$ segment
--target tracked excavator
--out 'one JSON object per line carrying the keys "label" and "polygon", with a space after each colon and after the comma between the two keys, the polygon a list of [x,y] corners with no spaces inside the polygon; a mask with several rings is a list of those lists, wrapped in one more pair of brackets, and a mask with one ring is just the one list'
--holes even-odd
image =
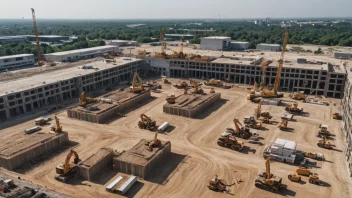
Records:
{"label": "tracked excavator", "polygon": [[56,126],[52,126],[51,128],[51,132],[52,131],[56,133],[61,133],[62,131],[62,127],[60,123],[59,119],[56,115],[54,118],[55,120]]}
{"label": "tracked excavator", "polygon": [[252,134],[249,129],[250,128],[242,127],[242,125],[239,120],[235,118],[233,121],[235,126],[235,129],[230,128],[226,129],[234,135],[234,136],[243,138],[244,139],[249,139],[252,135]]}
{"label": "tracked excavator", "polygon": [[217,143],[219,146],[226,147],[230,148],[230,149],[238,151],[239,150],[243,148],[244,144],[242,141],[238,141],[235,136],[234,136],[230,133],[226,133],[225,131],[225,134],[220,136],[218,139]]}
{"label": "tracked excavator", "polygon": [[193,94],[203,94],[204,92],[202,88],[199,88],[198,84],[195,80],[191,79],[190,78],[190,83],[193,85],[194,89],[192,91]]}
{"label": "tracked excavator", "polygon": [[257,121],[254,116],[245,116],[244,119],[244,121],[243,121],[245,125],[245,127],[257,129],[261,129],[262,128],[262,124],[261,122],[257,122]]}
{"label": "tracked excavator", "polygon": [[325,136],[322,136],[322,140],[319,140],[318,144],[317,142],[317,146],[318,146],[322,148],[328,149],[332,149],[332,144],[328,141],[327,141]]}
{"label": "tracked excavator", "polygon": [[215,89],[213,88],[211,88],[210,91],[210,93],[215,93]]}
{"label": "tracked excavator", "polygon": [[[67,156],[64,164],[61,164],[56,167],[56,172],[58,175],[54,178],[57,180],[65,183],[76,174],[77,170],[77,165],[81,160],[78,155],[74,150],[70,150],[70,152]],[[74,156],[74,164],[70,164],[70,160],[73,154]]]}
{"label": "tracked excavator", "polygon": [[219,179],[217,174],[215,174],[215,176],[209,180],[209,183],[208,188],[211,190],[220,192],[224,192],[224,191],[228,192],[230,191],[226,189],[226,187],[230,187],[236,184],[236,182],[232,183],[234,184],[228,184],[230,185],[225,184],[224,180],[220,179]]}
{"label": "tracked excavator", "polygon": [[85,108],[88,104],[92,103],[97,102],[97,99],[91,98],[86,96],[85,91],[83,91],[80,96],[79,99],[79,105]]}
{"label": "tracked excavator", "polygon": [[153,140],[151,141],[146,142],[145,145],[148,146],[147,149],[149,151],[153,151],[153,148],[158,147],[161,143],[161,142],[158,138],[157,140],[158,130],[155,134],[155,136]]}
{"label": "tracked excavator", "polygon": [[266,161],[265,163],[266,167],[266,172],[260,173],[255,181],[255,185],[258,189],[259,188],[277,193],[280,190],[282,182],[282,178],[274,175],[270,173],[270,156]]}
{"label": "tracked excavator", "polygon": [[139,128],[144,129],[151,130],[156,127],[156,121],[152,120],[152,118],[144,114],[141,114],[141,121],[138,122],[138,124]]}
{"label": "tracked excavator", "polygon": [[300,91],[298,92],[294,92],[289,95],[290,98],[297,100],[304,100],[306,99],[308,95],[306,95],[305,96],[304,91]]}
{"label": "tracked excavator", "polygon": [[166,99],[167,103],[171,104],[175,104],[176,100],[176,98],[174,94],[171,94],[169,97],[168,95]]}
{"label": "tracked excavator", "polygon": [[258,105],[256,110],[255,108],[255,114],[257,119],[260,119],[258,118],[263,117],[262,119],[263,123],[270,123],[270,120],[272,117],[269,112],[263,112],[261,111],[262,99],[260,99]]}
{"label": "tracked excavator", "polygon": [[173,86],[179,89],[183,89],[188,87],[188,86],[187,82],[183,81],[179,81],[179,82],[174,84]]}
{"label": "tracked excavator", "polygon": [[138,72],[134,72],[134,78],[133,76],[132,86],[130,88],[130,92],[134,93],[138,93],[144,91],[143,82],[143,81],[138,74]]}
{"label": "tracked excavator", "polygon": [[297,113],[299,114],[303,112],[303,108],[299,107],[298,108],[298,103],[295,102],[290,105],[285,107],[285,110],[288,112],[293,113]]}
{"label": "tracked excavator", "polygon": [[287,128],[288,123],[287,119],[282,119],[278,126],[279,129],[282,130],[286,130]]}
{"label": "tracked excavator", "polygon": [[52,118],[41,117],[36,119],[35,120],[35,125],[42,126],[48,123],[51,119]]}

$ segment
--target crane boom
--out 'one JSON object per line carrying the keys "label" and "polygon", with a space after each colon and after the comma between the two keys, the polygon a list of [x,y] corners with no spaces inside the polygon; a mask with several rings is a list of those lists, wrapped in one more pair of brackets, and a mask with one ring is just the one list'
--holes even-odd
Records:
{"label": "crane boom", "polygon": [[164,48],[165,50],[164,45],[164,36],[162,28],[160,28],[160,36],[161,50],[161,54],[164,54],[165,52],[165,51]]}
{"label": "crane boom", "polygon": [[32,13],[33,23],[35,33],[36,43],[37,48],[38,62],[38,66],[41,66],[42,65],[41,50],[40,48],[38,35],[39,35],[36,22],[35,11],[32,7],[31,9]]}
{"label": "crane boom", "polygon": [[288,40],[288,33],[289,35],[288,28],[285,32],[285,33],[282,49],[281,56],[279,62],[279,64],[275,80],[274,87],[274,92],[277,93],[280,83],[281,73],[283,65],[284,54],[285,54],[287,42]]}

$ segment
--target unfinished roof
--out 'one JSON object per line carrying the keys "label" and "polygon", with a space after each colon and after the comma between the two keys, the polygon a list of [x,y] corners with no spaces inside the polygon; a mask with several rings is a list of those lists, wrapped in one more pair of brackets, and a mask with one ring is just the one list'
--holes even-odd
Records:
{"label": "unfinished roof", "polygon": [[116,48],[116,46],[108,45],[104,45],[106,46],[101,46],[89,48],[75,50],[59,52],[48,54],[43,54],[46,55],[58,55],[56,56],[63,55],[67,55],[75,53],[90,52],[90,51],[101,50],[105,49]]}

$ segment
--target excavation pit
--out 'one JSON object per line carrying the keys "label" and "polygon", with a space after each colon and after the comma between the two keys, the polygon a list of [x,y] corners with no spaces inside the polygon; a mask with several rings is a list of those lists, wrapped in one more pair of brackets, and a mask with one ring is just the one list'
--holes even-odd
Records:
{"label": "excavation pit", "polygon": [[202,95],[198,94],[183,94],[176,97],[176,101],[175,104],[171,104],[167,103],[163,106],[163,112],[169,114],[181,116],[190,118],[194,118],[198,115],[200,114],[210,106],[212,105],[221,99],[221,94],[219,93],[212,93],[214,94],[209,93],[211,94],[206,94]]}
{"label": "excavation pit", "polygon": [[131,109],[151,97],[150,89],[139,93],[131,93],[128,88],[124,90],[118,90],[110,92],[98,98],[98,102],[89,104],[85,108],[78,105],[67,109],[67,113],[68,117],[91,122],[96,123],[103,123],[108,120],[117,116],[117,114],[122,112]]}
{"label": "excavation pit", "polygon": [[162,162],[167,159],[171,156],[171,142],[169,141],[160,143],[162,144],[152,150],[154,151],[148,151],[147,148],[148,146],[145,145],[147,141],[143,139],[138,143],[131,149],[123,152],[119,154],[113,159],[114,169],[115,169],[123,173],[130,174],[146,179],[150,173],[155,169],[159,167]]}
{"label": "excavation pit", "polygon": [[19,133],[14,135],[9,138],[4,139],[0,140],[2,143],[0,147],[0,166],[5,168],[9,170],[14,170],[35,159],[52,153],[58,150],[62,146],[67,145],[69,142],[68,134],[65,132],[53,134],[54,133],[40,133],[38,132],[31,135]]}

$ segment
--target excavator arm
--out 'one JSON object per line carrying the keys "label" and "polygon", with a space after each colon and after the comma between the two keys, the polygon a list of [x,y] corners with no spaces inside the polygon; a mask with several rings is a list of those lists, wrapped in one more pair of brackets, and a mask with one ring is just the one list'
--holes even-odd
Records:
{"label": "excavator arm", "polygon": [[233,121],[236,129],[236,132],[239,132],[240,130],[239,124],[242,128],[242,125],[239,121],[238,119],[234,119]]}
{"label": "excavator arm", "polygon": [[133,92],[143,91],[144,90],[143,85],[143,81],[140,77],[137,72],[134,72],[134,75],[132,83],[131,90]]}
{"label": "excavator arm", "polygon": [[55,132],[61,132],[62,130],[62,126],[60,124],[59,118],[56,117],[58,116],[55,116],[56,126]]}
{"label": "excavator arm", "polygon": [[67,156],[65,160],[64,169],[64,174],[65,174],[69,171],[71,167],[70,166],[70,160],[73,154],[75,156],[74,161],[75,164],[77,164],[80,160],[78,155],[77,152],[76,152],[73,150],[71,150],[69,154]]}
{"label": "excavator arm", "polygon": [[255,114],[257,118],[257,120],[260,116],[261,114],[261,110],[262,100],[261,98],[258,104],[257,109],[256,108]]}
{"label": "excavator arm", "polygon": [[288,28],[285,32],[285,33],[282,49],[281,56],[279,61],[279,65],[278,67],[276,76],[274,85],[274,89],[273,89],[275,93],[277,93],[280,83],[281,73],[283,65],[284,54],[285,54],[287,42],[288,40],[288,33],[289,35]]}
{"label": "excavator arm", "polygon": [[266,179],[270,179],[271,178],[270,167],[270,158],[269,156],[265,163],[266,167]]}

